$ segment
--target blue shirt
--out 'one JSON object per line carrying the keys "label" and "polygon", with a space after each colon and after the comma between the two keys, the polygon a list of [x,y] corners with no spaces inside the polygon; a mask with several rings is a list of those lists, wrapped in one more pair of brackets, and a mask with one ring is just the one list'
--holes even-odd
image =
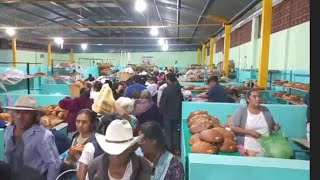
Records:
{"label": "blue shirt", "polygon": [[20,140],[14,143],[14,138],[13,133],[15,126],[14,124],[10,124],[6,129],[5,134],[5,154],[6,162],[15,167],[11,167],[13,171],[18,171],[13,173],[20,177],[29,177],[35,174],[46,175],[48,180],[55,180],[59,173],[60,165],[61,161],[56,147],[54,137],[51,132],[40,125],[33,125],[27,130],[23,134]]}
{"label": "blue shirt", "polygon": [[207,94],[208,96],[209,102],[229,102],[228,94],[224,88],[224,86],[223,86],[218,83],[216,84],[209,90]]}
{"label": "blue shirt", "polygon": [[143,85],[139,83],[135,83],[129,86],[128,87],[125,92],[124,97],[127,97],[132,98],[133,94],[134,91],[137,90],[141,92],[142,90],[146,89],[146,86]]}
{"label": "blue shirt", "polygon": [[55,143],[57,147],[58,153],[61,154],[68,150],[71,144],[71,141],[66,134],[59,131],[55,129],[50,129],[50,130],[54,136],[55,140]]}

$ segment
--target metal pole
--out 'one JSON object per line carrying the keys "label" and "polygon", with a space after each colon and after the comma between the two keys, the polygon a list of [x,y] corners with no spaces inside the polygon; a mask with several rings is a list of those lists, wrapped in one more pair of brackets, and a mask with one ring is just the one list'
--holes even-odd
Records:
{"label": "metal pole", "polygon": [[[30,93],[30,78],[27,78],[27,89],[29,95]],[[30,73],[29,70],[30,72],[29,68],[30,64],[28,62],[27,65],[27,75],[31,74]]]}

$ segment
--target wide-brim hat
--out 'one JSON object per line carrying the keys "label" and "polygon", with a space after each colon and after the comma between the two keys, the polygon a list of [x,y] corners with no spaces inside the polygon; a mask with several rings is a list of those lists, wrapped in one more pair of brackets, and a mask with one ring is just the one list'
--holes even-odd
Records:
{"label": "wide-brim hat", "polygon": [[42,113],[46,113],[41,109],[37,108],[36,104],[36,100],[35,98],[31,96],[23,95],[24,96],[20,96],[15,103],[15,105],[13,106],[7,106],[3,107],[4,109],[13,110],[19,110],[36,111]]}
{"label": "wide-brim hat", "polygon": [[118,155],[122,153],[127,149],[132,146],[141,141],[143,137],[143,135],[137,136],[138,137],[133,137],[133,133],[132,128],[129,122],[130,121],[116,119],[111,122],[107,129],[105,133],[105,135],[103,135],[96,133],[95,136],[98,143],[102,149],[102,150],[111,155]]}

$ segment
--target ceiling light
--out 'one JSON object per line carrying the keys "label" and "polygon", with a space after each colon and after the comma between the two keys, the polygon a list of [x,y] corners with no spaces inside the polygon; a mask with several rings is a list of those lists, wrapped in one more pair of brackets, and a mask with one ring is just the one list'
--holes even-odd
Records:
{"label": "ceiling light", "polygon": [[83,43],[81,45],[82,50],[86,50],[88,45],[89,44]]}
{"label": "ceiling light", "polygon": [[135,8],[138,12],[142,12],[145,11],[147,5],[145,1],[143,0],[136,0],[135,4]]}
{"label": "ceiling light", "polygon": [[6,32],[9,36],[13,36],[15,33],[15,29],[12,27],[8,27],[10,28],[6,28]]}
{"label": "ceiling light", "polygon": [[159,32],[158,33],[158,28],[152,27],[150,31],[150,34],[153,36],[157,36]]}
{"label": "ceiling light", "polygon": [[159,46],[160,45],[164,45],[165,41],[165,39],[164,38],[160,38],[158,41]]}
{"label": "ceiling light", "polygon": [[56,37],[55,39],[54,37],[54,42],[59,45],[60,45],[60,48],[63,49],[63,45],[64,41],[61,37]]}
{"label": "ceiling light", "polygon": [[59,45],[63,44],[64,40],[60,37],[56,37],[55,39],[54,37],[54,42]]}
{"label": "ceiling light", "polygon": [[167,41],[165,41],[165,43],[161,46],[163,47],[161,47],[163,51],[167,51],[169,48]]}

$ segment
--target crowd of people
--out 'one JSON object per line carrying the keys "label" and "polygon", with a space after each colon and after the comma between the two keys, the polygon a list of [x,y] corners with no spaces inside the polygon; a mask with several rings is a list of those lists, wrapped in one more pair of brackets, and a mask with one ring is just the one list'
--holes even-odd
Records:
{"label": "crowd of people", "polygon": [[[6,179],[22,180],[28,178],[34,180],[55,180],[59,174],[73,169],[78,180],[119,179],[127,180],[132,179],[145,180],[183,180],[185,176],[183,165],[177,157],[180,153],[180,132],[183,95],[177,76],[172,70],[165,70],[160,73],[156,71],[151,76],[145,75],[137,75],[119,82],[108,80],[100,81],[88,76],[89,86],[81,88],[79,97],[74,98],[66,97],[59,102],[60,107],[69,111],[66,121],[68,125],[68,136],[45,128],[41,125],[40,120],[43,113],[36,105],[36,100],[31,96],[20,96],[13,107],[5,107],[12,115],[14,121],[6,127],[5,136],[5,163],[0,162],[1,168],[7,168],[7,174],[2,176]],[[261,98],[259,90],[251,89],[246,96],[247,105],[241,107],[234,113],[230,127],[235,133],[238,146],[244,155],[253,156],[263,156],[263,150],[257,139],[263,135],[268,135],[280,129],[280,125],[275,122],[269,110],[261,104]],[[108,84],[112,91],[113,96],[116,102],[115,114],[101,114],[94,112],[91,108],[104,84]],[[218,78],[214,76],[207,80],[210,89],[201,96],[208,98],[210,102],[237,102],[238,95],[235,91],[232,97],[218,82]],[[304,102],[309,103],[307,97]]]}
{"label": "crowd of people", "polygon": [[[60,132],[48,129],[41,125],[40,117],[44,114],[36,105],[36,100],[31,96],[21,96],[13,107],[6,107],[12,114],[14,121],[6,127],[5,136],[5,160],[10,170],[10,179],[24,179],[28,176],[35,180],[42,179],[55,180],[60,174],[69,170],[76,170],[76,176],[78,180],[97,179],[153,179],[157,180],[164,179],[184,179],[184,169],[182,164],[176,156],[180,154],[180,136],[179,129],[181,117],[181,111],[183,98],[180,85],[175,74],[170,71],[166,73],[155,73],[157,76],[136,75],[124,81],[115,82],[110,80],[99,81],[92,76],[87,77],[87,86],[81,88],[79,97],[66,97],[60,100],[58,104],[61,108],[70,111],[66,119],[68,135],[64,135]],[[104,84],[108,84],[112,91],[116,104],[115,113],[111,115],[101,114],[92,111],[92,105],[97,99]],[[158,93],[160,85],[167,85],[161,89],[161,94]],[[31,171],[32,176],[28,175]]]}

